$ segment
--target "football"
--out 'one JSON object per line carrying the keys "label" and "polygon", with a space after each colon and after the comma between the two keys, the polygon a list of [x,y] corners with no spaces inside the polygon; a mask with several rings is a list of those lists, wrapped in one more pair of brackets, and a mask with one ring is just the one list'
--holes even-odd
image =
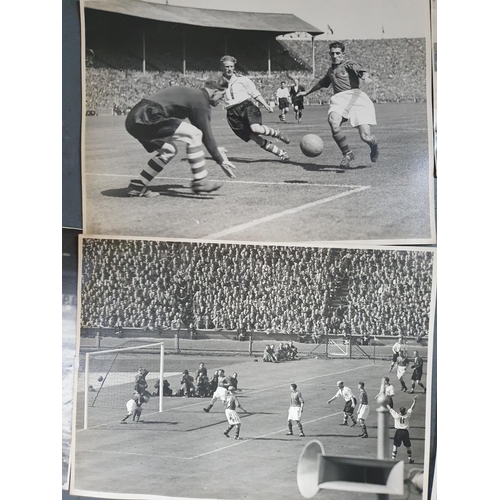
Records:
{"label": "football", "polygon": [[97,382],[102,382],[103,381],[103,377],[101,376],[99,376],[97,380],[99,381]]}
{"label": "football", "polygon": [[300,148],[303,154],[308,157],[316,157],[320,155],[323,150],[324,144],[321,138],[314,134],[306,134],[302,139],[300,143]]}

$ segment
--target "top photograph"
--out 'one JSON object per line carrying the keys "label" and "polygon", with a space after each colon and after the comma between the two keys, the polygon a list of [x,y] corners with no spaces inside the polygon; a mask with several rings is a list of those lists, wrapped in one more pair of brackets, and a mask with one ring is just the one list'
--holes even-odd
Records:
{"label": "top photograph", "polygon": [[435,48],[431,42],[430,2],[426,0],[361,0],[255,1],[244,5],[228,0],[90,0],[81,3],[83,86],[82,155],[83,229],[87,235],[145,237],[252,243],[323,245],[343,243],[398,244],[435,244],[435,165],[433,79]]}

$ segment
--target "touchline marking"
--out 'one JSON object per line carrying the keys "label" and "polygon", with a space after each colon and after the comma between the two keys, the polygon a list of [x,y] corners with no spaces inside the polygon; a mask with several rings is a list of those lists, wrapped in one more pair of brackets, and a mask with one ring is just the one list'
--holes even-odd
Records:
{"label": "touchline marking", "polygon": [[[214,453],[236,446],[255,440],[260,439],[276,434],[281,433],[287,430],[287,428],[283,429],[255,437],[241,440],[236,443],[204,453],[190,458],[190,459],[194,459],[198,458]],[[337,412],[332,414],[331,414],[314,419],[306,422],[302,422],[304,425],[335,416],[340,414],[343,412]]]}
{"label": "touchline marking", "polygon": [[[221,179],[220,182],[231,184],[230,183],[256,185],[275,185],[282,186],[305,187],[322,187],[345,188],[368,188],[372,186],[336,184],[308,183],[307,181],[303,182],[283,182],[285,181],[277,182],[256,181],[232,180]],[[85,175],[93,176],[130,178],[130,175],[118,174],[88,173]],[[155,179],[162,180],[187,181],[191,181],[193,178],[165,177],[167,176],[156,176]]]}
{"label": "touchline marking", "polygon": [[199,238],[200,239],[216,239],[238,232],[243,231],[250,228],[282,217],[300,212],[341,198],[350,195],[369,189],[372,186],[362,186],[338,194],[333,196],[322,199],[280,212],[256,219],[246,223],[238,225],[228,229]]}

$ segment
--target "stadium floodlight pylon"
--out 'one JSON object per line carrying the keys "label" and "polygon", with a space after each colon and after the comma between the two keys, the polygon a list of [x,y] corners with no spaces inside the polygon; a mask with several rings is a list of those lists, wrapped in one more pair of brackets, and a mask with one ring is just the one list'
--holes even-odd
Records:
{"label": "stadium floodlight pylon", "polygon": [[146,408],[163,412],[164,349],[164,342],[121,348],[86,353],[85,358],[84,385],[84,430],[89,427],[89,408],[107,415],[124,416],[126,402],[133,396],[135,384],[135,378],[140,367],[149,370],[146,379],[148,385],[147,391],[152,392],[152,388],[157,380],[159,381],[158,392],[158,397],[150,398]]}

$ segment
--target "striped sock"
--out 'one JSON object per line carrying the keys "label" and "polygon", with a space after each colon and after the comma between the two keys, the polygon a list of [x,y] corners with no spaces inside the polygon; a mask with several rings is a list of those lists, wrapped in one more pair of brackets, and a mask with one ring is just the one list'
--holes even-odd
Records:
{"label": "striped sock", "polygon": [[146,167],[142,170],[140,176],[140,181],[146,186],[150,184],[156,176],[157,176],[176,154],[175,150],[174,148],[174,152],[170,151],[162,150],[154,157],[149,160]]}
{"label": "striped sock", "polygon": [[198,181],[204,179],[208,174],[208,173],[205,167],[206,164],[205,159],[205,154],[203,150],[201,143],[200,145],[195,146],[187,145],[187,157],[189,162],[193,177],[193,181]]}
{"label": "striped sock", "polygon": [[347,139],[345,135],[344,135],[340,132],[331,133],[334,140],[342,152],[343,154],[347,154],[350,150],[350,148],[347,143]]}
{"label": "striped sock", "polygon": [[264,130],[264,133],[258,134],[261,135],[273,137],[277,137],[280,133],[279,130],[274,129],[270,127],[263,125],[262,126]]}
{"label": "striped sock", "polygon": [[265,143],[260,147],[263,149],[277,156],[284,154],[283,150],[279,148],[274,144],[269,141],[265,140]]}

